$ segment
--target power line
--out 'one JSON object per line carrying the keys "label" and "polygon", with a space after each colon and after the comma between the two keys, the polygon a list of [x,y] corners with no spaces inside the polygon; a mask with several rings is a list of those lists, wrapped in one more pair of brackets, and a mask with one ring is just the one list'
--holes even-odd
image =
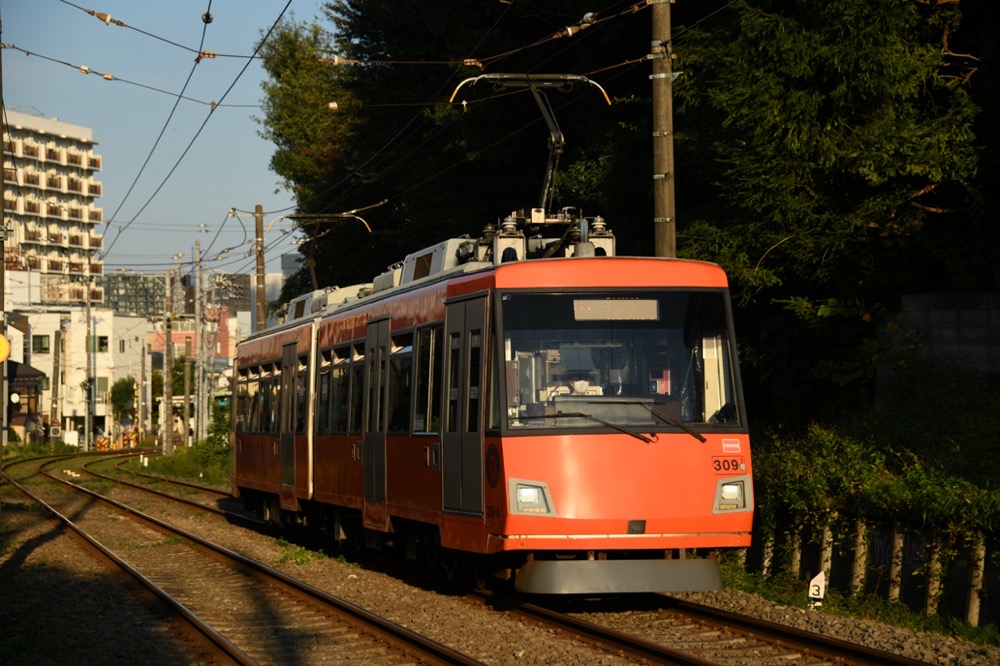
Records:
{"label": "power line", "polygon": [[[163,180],[139,211],[135,215],[115,237],[106,251],[105,255],[112,249],[117,240],[131,225],[152,201],[167,183],[188,153],[206,126],[214,111],[214,106],[209,112],[185,149]],[[281,12],[255,50],[255,54],[261,49],[292,3],[292,0],[288,0]],[[246,71],[252,61],[248,60],[221,97],[220,102],[225,99],[238,81]]]}
{"label": "power line", "polygon": [[[181,49],[197,54],[197,60],[208,58],[249,58],[245,55],[223,54],[204,50],[204,38],[198,49],[191,48],[142,29],[130,25],[121,20],[113,18],[110,14],[98,12],[75,4],[66,0],[58,0],[62,3],[79,10],[98,19],[106,24],[129,29],[144,35]],[[211,0],[209,0],[209,9],[203,16],[208,16],[209,20],[204,22],[210,22]]]}
{"label": "power line", "polygon": [[[180,102],[180,95],[176,100],[154,143],[126,193],[120,202],[118,207],[107,221],[109,227],[125,204],[149,163],[172,120]],[[181,96],[189,85],[200,60],[196,60],[190,71],[182,89]],[[203,46],[209,22],[203,20],[201,43]],[[144,208],[144,207],[119,231],[119,235],[132,224]],[[116,234],[104,255],[110,251],[118,237]],[[211,0],[209,0],[209,9],[211,5]]]}
{"label": "power line", "polygon": [[186,96],[182,93],[176,93],[153,86],[133,81],[116,76],[108,72],[103,72],[86,65],[78,65],[63,60],[25,49],[14,44],[2,44],[2,48],[18,51],[29,57],[36,57],[51,62],[62,65],[86,75],[94,75],[106,81],[123,83],[212,108],[220,107],[233,108],[259,108],[260,104],[224,104],[214,101],[208,101]]}

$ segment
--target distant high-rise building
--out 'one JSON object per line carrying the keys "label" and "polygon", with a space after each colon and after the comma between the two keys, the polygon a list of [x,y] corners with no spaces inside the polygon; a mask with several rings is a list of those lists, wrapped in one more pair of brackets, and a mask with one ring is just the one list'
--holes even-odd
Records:
{"label": "distant high-rise building", "polygon": [[[106,307],[121,315],[136,315],[154,319],[163,318],[165,311],[166,286],[169,279],[173,288],[172,315],[176,317],[193,314],[194,287],[185,287],[179,280],[164,273],[139,273],[126,269],[104,276],[104,294]],[[208,278],[212,281],[206,285],[206,307],[224,307],[230,313],[249,311],[252,306],[251,294],[252,276],[244,274],[227,274],[217,273]]]}
{"label": "distant high-rise building", "polygon": [[119,315],[134,315],[150,318],[160,318],[164,316],[167,275],[138,273],[126,270],[121,270],[115,273],[106,275],[104,279],[104,291],[105,305]]}
{"label": "distant high-rise building", "polygon": [[230,313],[250,311],[252,307],[252,300],[251,291],[253,287],[253,276],[246,274],[215,274],[214,279],[214,302],[226,307]]}
{"label": "distant high-rise building", "polygon": [[280,257],[280,266],[283,279],[288,280],[303,267],[304,263],[302,254],[282,254]]}
{"label": "distant high-rise building", "polygon": [[103,210],[96,205],[103,192],[102,184],[96,177],[102,166],[102,157],[94,152],[96,144],[89,128],[14,110],[5,110],[3,139],[4,217],[11,227],[4,258],[6,269],[41,273],[40,301],[49,304],[85,303],[88,296],[92,304],[103,304],[103,256],[104,238],[96,229],[103,221]]}

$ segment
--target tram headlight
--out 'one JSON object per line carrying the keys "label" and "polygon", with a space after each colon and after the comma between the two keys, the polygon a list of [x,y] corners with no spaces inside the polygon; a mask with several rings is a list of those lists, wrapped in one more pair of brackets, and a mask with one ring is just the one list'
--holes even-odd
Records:
{"label": "tram headlight", "polygon": [[721,491],[722,499],[728,501],[737,501],[742,502],[743,492],[742,483],[727,483],[722,486]]}
{"label": "tram headlight", "polygon": [[751,481],[748,475],[743,477],[731,478],[718,481],[713,509],[714,514],[748,510],[753,505]]}
{"label": "tram headlight", "polygon": [[529,506],[540,506],[542,499],[542,495],[541,488],[534,486],[517,485],[517,499],[519,507]]}
{"label": "tram headlight", "polygon": [[511,479],[511,512],[517,514],[553,514],[552,506],[547,486],[544,482],[534,482],[515,480]]}

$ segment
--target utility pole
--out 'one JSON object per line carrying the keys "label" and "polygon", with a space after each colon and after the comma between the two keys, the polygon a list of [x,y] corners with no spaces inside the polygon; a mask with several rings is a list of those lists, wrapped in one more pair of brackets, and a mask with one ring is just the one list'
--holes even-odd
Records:
{"label": "utility pole", "polygon": [[[8,391],[7,359],[5,357],[0,363],[0,463],[2,463],[3,451],[7,445],[9,396]],[[4,209],[4,216],[0,225],[0,335],[6,336],[7,326],[4,295],[5,290],[6,239],[8,231],[6,216],[6,209]],[[4,109],[0,109],[0,154],[0,161],[3,161],[3,157],[7,144],[5,136],[7,132]],[[2,56],[0,56],[0,102],[3,102],[3,69]],[[2,39],[2,19],[0,19],[0,39]]]}
{"label": "utility pole", "polygon": [[655,255],[661,257],[676,257],[676,221],[675,214],[673,125],[672,112],[672,87],[671,4],[674,0],[650,0],[652,4],[652,37],[650,57],[652,61],[653,147],[653,186]]}
{"label": "utility pole", "polygon": [[90,283],[89,278],[85,285],[85,319],[86,333],[85,337],[86,369],[85,392],[85,418],[84,451],[92,451],[93,407],[94,388],[93,367],[93,351],[92,318],[90,295]]}
{"label": "utility pole", "polygon": [[200,246],[200,240],[195,240],[195,313],[194,350],[195,372],[194,376],[195,386],[195,402],[194,415],[195,419],[194,434],[194,441],[201,439],[204,422],[204,376],[205,372],[204,351],[205,332],[203,282]]}
{"label": "utility pole", "polygon": [[141,342],[142,346],[140,358],[140,370],[138,400],[136,414],[136,442],[138,447],[142,447],[143,443],[144,435],[146,431],[146,415],[147,405],[146,388],[147,384],[146,379],[146,360],[147,344],[145,338],[141,338]]}
{"label": "utility pole", "polygon": [[264,330],[266,321],[265,301],[266,297],[265,276],[264,242],[263,219],[263,209],[261,204],[256,204],[255,209],[256,259],[256,304],[257,324],[256,329],[259,331]]}
{"label": "utility pole", "polygon": [[172,292],[173,288],[172,281],[172,273],[168,272],[166,277],[167,283],[167,289],[165,298],[164,339],[163,399],[162,420],[161,426],[163,430],[162,448],[164,455],[172,455],[174,447],[173,436],[173,415],[172,406],[173,398],[172,379],[173,357],[172,328],[172,313],[173,303]]}
{"label": "utility pole", "polygon": [[191,382],[192,360],[190,356],[186,356],[184,360],[184,401],[183,424],[183,432],[182,439],[184,446],[188,446],[189,442],[188,438],[191,431],[190,421],[191,389]]}
{"label": "utility pole", "polygon": [[58,423],[61,432],[61,424],[60,420],[61,416],[59,408],[60,402],[61,383],[60,379],[62,375],[61,369],[62,357],[62,339],[63,331],[61,322],[59,327],[54,332],[54,340],[52,349],[53,357],[53,375],[50,382],[51,390],[50,421],[50,435],[55,431],[55,427]]}

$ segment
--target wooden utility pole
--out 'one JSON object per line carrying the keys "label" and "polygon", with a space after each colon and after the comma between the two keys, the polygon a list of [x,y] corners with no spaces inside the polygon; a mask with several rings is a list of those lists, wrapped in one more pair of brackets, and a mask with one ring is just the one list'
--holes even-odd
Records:
{"label": "wooden utility pole", "polygon": [[263,210],[262,205],[256,204],[255,210],[256,256],[256,299],[257,331],[264,330],[266,322],[266,298],[265,275],[264,242],[263,219]]}
{"label": "wooden utility pole", "polygon": [[652,62],[653,148],[653,187],[655,255],[661,257],[676,257],[676,230],[674,184],[674,161],[672,103],[672,87],[671,6],[672,0],[652,0],[652,37],[650,58]]}

